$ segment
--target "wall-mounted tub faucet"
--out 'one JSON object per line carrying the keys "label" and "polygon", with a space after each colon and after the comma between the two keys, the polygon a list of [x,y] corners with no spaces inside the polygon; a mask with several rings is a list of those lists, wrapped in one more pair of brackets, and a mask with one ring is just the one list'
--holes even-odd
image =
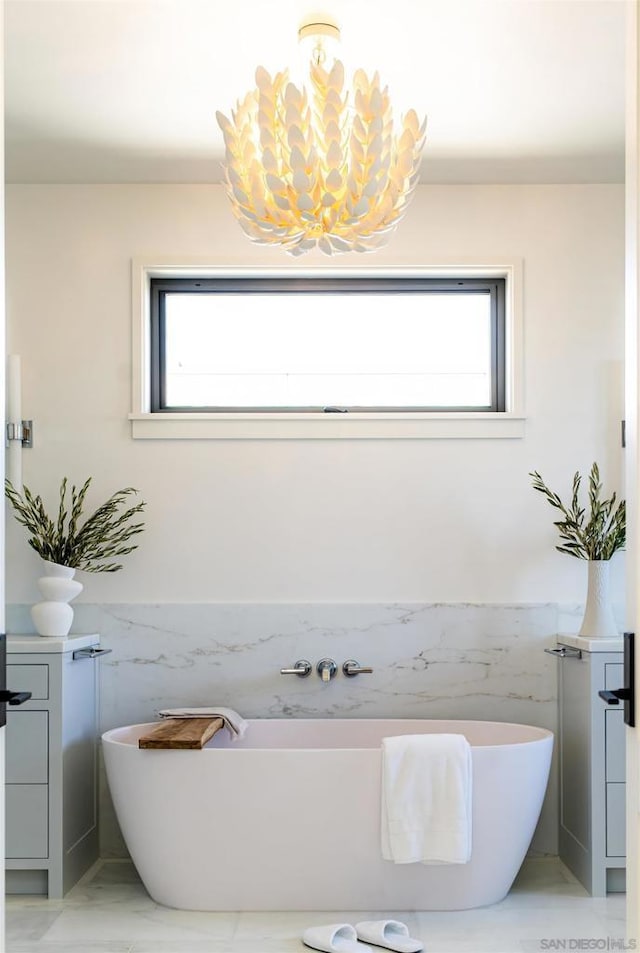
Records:
{"label": "wall-mounted tub faucet", "polygon": [[[337,673],[337,666],[335,660],[328,658],[323,658],[316,664],[316,670],[323,682],[328,683]],[[301,678],[305,678],[309,676],[312,670],[312,664],[307,660],[302,659],[296,661],[292,667],[279,669],[282,675],[296,675]],[[360,674],[373,673],[373,668],[361,666],[356,660],[350,659],[344,662],[342,666],[342,671],[345,676],[349,677],[353,677]]]}
{"label": "wall-mounted tub faucet", "polygon": [[302,678],[307,677],[311,672],[312,668],[311,663],[306,660],[299,660],[295,662],[293,667],[289,668],[281,668],[280,673],[284,675],[296,675]]}
{"label": "wall-mounted tub faucet", "polygon": [[317,664],[316,670],[324,682],[328,683],[336,674],[337,668],[335,661],[333,659],[323,658]]}

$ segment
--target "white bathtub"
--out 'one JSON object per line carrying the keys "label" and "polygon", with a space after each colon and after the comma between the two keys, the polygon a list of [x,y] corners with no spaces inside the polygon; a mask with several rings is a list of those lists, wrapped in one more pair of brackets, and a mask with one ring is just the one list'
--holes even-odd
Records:
{"label": "white bathtub", "polygon": [[[383,911],[464,909],[495,903],[506,895],[525,856],[537,822],[547,784],[553,741],[550,731],[522,725],[472,721],[269,719],[250,721],[244,740],[230,743],[225,730],[217,733],[203,751],[140,750],[136,741],[151,725],[137,725],[107,731],[102,738],[108,780],[117,814],[130,854],[151,897],[161,904],[181,909],[218,911],[339,910]],[[433,732],[464,733],[473,748],[473,844],[471,861],[464,865],[397,865],[382,859],[380,847],[380,740],[386,736]]]}

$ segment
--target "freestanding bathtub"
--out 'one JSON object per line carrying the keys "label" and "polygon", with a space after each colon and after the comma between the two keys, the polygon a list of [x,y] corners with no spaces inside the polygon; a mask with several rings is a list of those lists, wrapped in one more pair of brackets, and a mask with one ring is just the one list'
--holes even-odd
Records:
{"label": "freestanding bathtub", "polygon": [[[223,729],[202,750],[188,751],[138,749],[138,740],[152,725],[146,724],[113,729],[102,738],[108,780],[118,818],[129,852],[151,897],[161,904],[181,909],[216,911],[341,910],[391,911],[464,909],[495,903],[507,894],[528,849],[540,812],[549,773],[553,736],[548,730],[515,724],[475,721],[396,720],[268,719],[250,721],[244,739],[232,743]],[[472,747],[473,774],[472,855],[465,865],[396,864],[382,859],[380,841],[381,739],[387,736],[448,731],[465,735]]]}

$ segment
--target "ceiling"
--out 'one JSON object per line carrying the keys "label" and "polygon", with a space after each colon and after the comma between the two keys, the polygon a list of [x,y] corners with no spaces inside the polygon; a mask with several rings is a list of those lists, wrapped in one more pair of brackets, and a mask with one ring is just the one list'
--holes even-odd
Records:
{"label": "ceiling", "polygon": [[[217,108],[228,114],[238,98],[254,85],[254,70],[261,63],[272,73],[298,60],[297,26],[315,6],[299,0],[5,0],[5,51],[6,173],[8,182],[61,183],[202,183],[220,181],[221,136],[214,117]],[[412,107],[429,118],[422,182],[617,182],[624,175],[624,0],[327,0],[320,9],[339,20],[342,28],[341,58],[346,65],[380,71],[398,113]]]}

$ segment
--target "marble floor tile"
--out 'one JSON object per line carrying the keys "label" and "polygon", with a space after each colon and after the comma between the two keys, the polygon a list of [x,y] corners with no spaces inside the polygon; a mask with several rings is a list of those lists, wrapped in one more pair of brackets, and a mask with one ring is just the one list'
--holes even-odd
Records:
{"label": "marble floor tile", "polygon": [[140,877],[133,863],[129,860],[118,860],[100,860],[87,872],[80,882],[82,884],[88,883],[95,886],[114,884],[141,883]]}
{"label": "marble floor tile", "polygon": [[7,897],[7,953],[304,953],[301,935],[308,926],[380,918],[400,919],[407,924],[411,935],[424,941],[426,953],[538,953],[559,947],[557,941],[565,941],[565,950],[577,939],[606,942],[611,950],[624,938],[625,895],[592,898],[556,858],[544,858],[528,861],[506,900],[490,907],[458,912],[405,912],[383,911],[256,913],[207,913],[175,910],[159,906],[147,895],[130,864],[107,862],[93,869],[61,902],[35,897]]}
{"label": "marble floor tile", "polygon": [[[236,953],[237,948],[234,942],[229,940],[214,940],[200,941],[184,940],[177,946],[175,941],[155,941],[150,942],[144,941],[134,943],[130,949],[129,953]],[[292,948],[298,953],[305,949],[301,944]],[[283,953],[288,953],[288,947],[281,947]],[[260,947],[254,946],[253,953],[257,951]]]}
{"label": "marble floor tile", "polygon": [[7,953],[46,953],[131,953],[132,947],[128,942],[119,943],[115,942],[87,942],[73,943],[68,941],[56,942],[41,941],[36,947],[32,942],[7,942]]}
{"label": "marble floor tile", "polygon": [[[542,921],[538,918],[534,920],[513,918],[505,922],[498,911],[494,917],[489,917],[482,921],[470,919],[465,923],[458,922],[456,914],[451,914],[452,918],[448,925],[432,925],[425,914],[418,935],[430,953],[450,953],[474,949],[480,953],[516,953],[524,950],[537,953],[546,949],[573,949],[569,942],[577,938],[586,938],[599,941],[606,940],[608,933],[598,918],[581,916],[578,924],[573,916],[550,919],[545,916]],[[560,940],[567,942],[564,947],[559,944]]]}
{"label": "marble floor tile", "polygon": [[116,906],[97,903],[74,907],[64,910],[42,938],[48,941],[61,941],[67,939],[71,942],[90,941],[97,936],[119,941],[127,941],[131,944],[143,941],[161,941],[175,943],[177,950],[184,941],[204,941],[223,940],[230,943],[234,932],[237,914],[201,913],[174,910],[153,904],[147,909],[132,909],[128,903],[120,902]]}
{"label": "marble floor tile", "polygon": [[41,939],[54,923],[61,913],[61,909],[32,906],[18,907],[7,906],[5,920],[5,935],[8,943],[14,940],[32,941]]}

